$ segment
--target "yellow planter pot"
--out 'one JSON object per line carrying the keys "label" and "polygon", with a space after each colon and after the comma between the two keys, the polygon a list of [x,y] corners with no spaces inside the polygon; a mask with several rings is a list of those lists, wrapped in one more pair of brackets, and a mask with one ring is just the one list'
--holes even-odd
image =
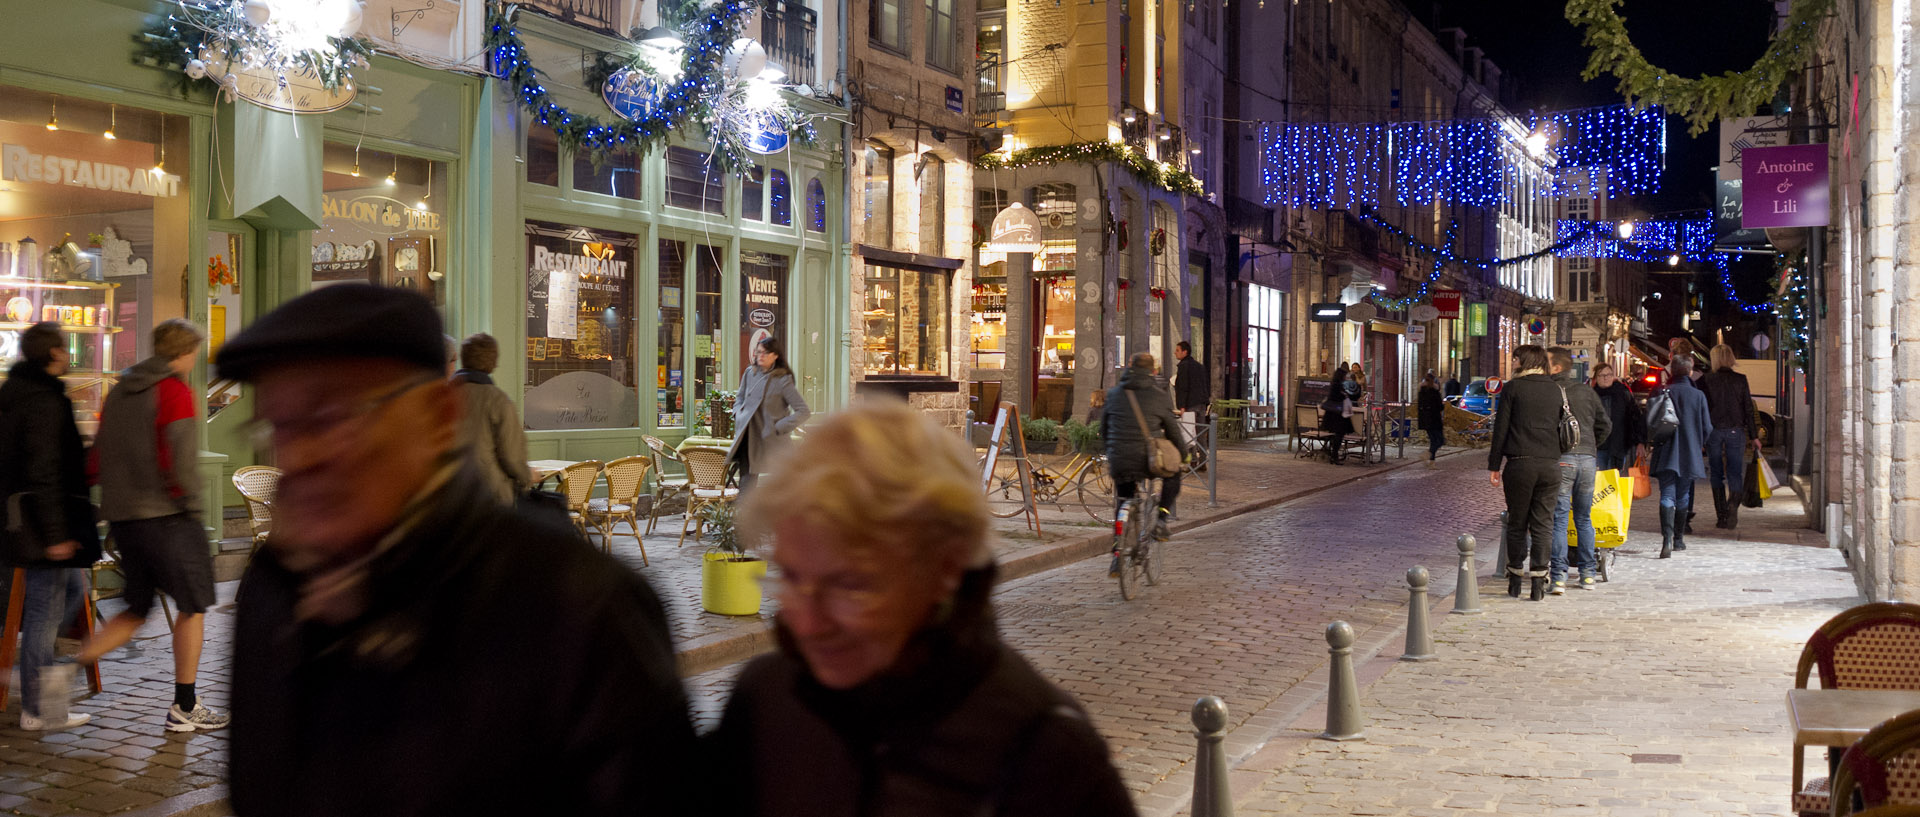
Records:
{"label": "yellow planter pot", "polygon": [[757,615],[763,599],[759,580],[766,574],[766,562],[760,559],[721,552],[710,552],[703,555],[701,604],[706,611],[724,615]]}

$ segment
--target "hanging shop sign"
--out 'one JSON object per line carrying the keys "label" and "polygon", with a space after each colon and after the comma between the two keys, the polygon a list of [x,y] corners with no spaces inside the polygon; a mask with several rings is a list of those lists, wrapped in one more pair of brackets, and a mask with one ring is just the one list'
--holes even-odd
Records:
{"label": "hanging shop sign", "polygon": [[1826,226],[1829,218],[1828,165],[1827,144],[1821,143],[1745,149],[1743,157],[1742,170],[1743,203],[1742,226],[1746,228],[1770,228]]}
{"label": "hanging shop sign", "polygon": [[1466,310],[1466,317],[1469,337],[1485,337],[1488,333],[1488,303],[1468,303]]}
{"label": "hanging shop sign", "polygon": [[1346,307],[1346,318],[1352,321],[1365,322],[1370,321],[1378,315],[1378,308],[1369,303],[1363,302]]}
{"label": "hanging shop sign", "polygon": [[1322,322],[1335,323],[1347,320],[1347,305],[1337,302],[1311,304],[1311,322]]}
{"label": "hanging shop sign", "polygon": [[602,88],[602,98],[613,113],[630,121],[638,121],[648,118],[658,111],[662,96],[661,86],[645,73],[629,67],[613,72],[607,79]]}
{"label": "hanging shop sign", "polygon": [[1743,199],[1742,166],[1747,149],[1787,144],[1790,132],[1787,117],[1741,117],[1721,120],[1719,128],[1719,153],[1716,174],[1713,233],[1715,245],[1723,247],[1765,247],[1768,243],[1765,233],[1760,230],[1747,230],[1742,227]]}
{"label": "hanging shop sign", "polygon": [[769,115],[757,117],[757,121],[746,127],[741,134],[742,144],[748,151],[762,155],[776,154],[786,149],[791,141],[788,128],[776,117]]}
{"label": "hanging shop sign", "polygon": [[1412,307],[1409,313],[1409,318],[1414,321],[1425,323],[1437,320],[1440,316],[1440,310],[1431,304],[1421,304]]}
{"label": "hanging shop sign", "polygon": [[1462,293],[1458,290],[1448,289],[1434,289],[1431,293],[1431,304],[1438,312],[1437,319],[1455,320],[1460,318],[1460,313]]}
{"label": "hanging shop sign", "polygon": [[340,83],[330,89],[310,66],[281,73],[265,67],[242,67],[235,70],[224,58],[205,61],[205,77],[219,83],[239,98],[272,110],[297,114],[321,114],[340,110],[352,103],[358,93],[351,83]]}

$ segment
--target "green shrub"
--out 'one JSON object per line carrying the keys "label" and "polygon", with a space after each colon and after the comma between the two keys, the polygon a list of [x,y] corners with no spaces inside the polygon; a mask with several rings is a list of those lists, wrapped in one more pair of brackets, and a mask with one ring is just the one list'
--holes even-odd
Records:
{"label": "green shrub", "polygon": [[1060,432],[1061,422],[1047,418],[1037,418],[1027,417],[1022,419],[1022,426],[1027,440],[1034,441],[1054,441]]}
{"label": "green shrub", "polygon": [[1101,424],[1098,420],[1088,423],[1084,423],[1076,419],[1068,419],[1062,428],[1066,438],[1075,451],[1091,454],[1099,453],[1104,447]]}

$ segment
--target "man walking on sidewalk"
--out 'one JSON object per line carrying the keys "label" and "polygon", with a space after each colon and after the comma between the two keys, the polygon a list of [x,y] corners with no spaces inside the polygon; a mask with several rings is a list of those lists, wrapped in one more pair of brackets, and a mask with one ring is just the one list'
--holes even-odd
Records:
{"label": "man walking on sidewalk", "polygon": [[1580,575],[1578,587],[1593,590],[1598,567],[1591,513],[1596,472],[1596,443],[1611,434],[1611,420],[1594,389],[1572,378],[1573,360],[1569,349],[1557,346],[1548,349],[1550,375],[1563,392],[1565,401],[1580,429],[1579,438],[1572,448],[1559,456],[1560,486],[1555,510],[1551,556],[1551,594],[1564,594],[1568,569],[1568,529],[1570,518],[1577,535],[1577,563]]}
{"label": "man walking on sidewalk", "polygon": [[249,564],[240,595],[234,654],[230,799],[240,815],[687,815],[681,799],[698,791],[694,739],[662,606],[646,580],[585,542],[563,515],[529,503],[501,504],[457,443],[461,398],[445,376],[440,319],[431,301],[408,290],[339,284],[300,296],[257,320],[220,350],[219,373],[254,387],[255,417],[284,475],[279,486],[274,533]]}
{"label": "man walking on sidewalk", "polygon": [[167,593],[180,609],[173,624],[175,696],[164,722],[168,732],[225,728],[229,718],[201,704],[194,689],[204,638],[204,612],[215,604],[212,556],[200,519],[202,507],[198,471],[201,436],[194,396],[184,378],[194,369],[205,334],[184,319],[169,319],[152,330],[152,357],[119,374],[119,381],[105,399],[93,453],[102,495],[101,514],[109,521],[125,577],[126,610],[112,618],[76,657],[80,663],[93,663],[130,640],[149,615],[156,591]]}

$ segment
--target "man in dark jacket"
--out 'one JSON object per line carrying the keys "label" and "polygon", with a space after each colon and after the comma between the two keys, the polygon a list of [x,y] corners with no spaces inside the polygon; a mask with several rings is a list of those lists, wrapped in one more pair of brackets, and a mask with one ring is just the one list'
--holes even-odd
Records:
{"label": "man in dark jacket", "polygon": [[230,797],[238,815],[680,814],[692,775],[693,735],[661,605],[646,581],[587,544],[558,513],[498,503],[456,444],[460,399],[444,375],[440,320],[431,302],[411,291],[342,284],[308,293],[261,318],[222,347],[219,375],[254,385],[255,415],[281,469],[273,536],[249,564],[240,595],[234,654]]}
{"label": "man in dark jacket", "polygon": [[1494,427],[1490,440],[1489,466],[1492,486],[1504,489],[1509,521],[1505,539],[1509,596],[1519,597],[1523,578],[1531,577],[1531,600],[1543,600],[1547,593],[1553,514],[1561,480],[1558,464],[1562,452],[1559,445],[1560,389],[1547,373],[1548,360],[1545,350],[1536,345],[1523,345],[1513,351],[1514,378],[1505,384],[1496,401]]}
{"label": "man in dark jacket", "polygon": [[1745,456],[1749,442],[1758,450],[1759,440],[1755,409],[1747,377],[1734,370],[1735,353],[1728,344],[1719,344],[1709,352],[1714,369],[1696,383],[1705,394],[1712,427],[1706,442],[1710,486],[1715,503],[1716,527],[1732,529],[1738,525],[1738,510],[1745,497]]}
{"label": "man in dark jacket", "polygon": [[[1143,424],[1148,434],[1163,435],[1177,446],[1182,446],[1181,433],[1174,415],[1171,396],[1155,380],[1155,359],[1150,353],[1133,355],[1130,367],[1123,373],[1120,383],[1108,391],[1102,425],[1109,467],[1119,501],[1116,513],[1135,495],[1135,483],[1148,479],[1148,437],[1142,434]],[[1174,512],[1181,486],[1180,474],[1163,478],[1153,535],[1162,541],[1167,539],[1166,519]],[[1137,402],[1139,414],[1133,408]]]}
{"label": "man in dark jacket", "polygon": [[1593,589],[1598,568],[1591,514],[1596,472],[1596,443],[1611,434],[1612,422],[1593,389],[1573,379],[1573,360],[1569,349],[1557,346],[1548,349],[1550,374],[1565,395],[1566,402],[1579,426],[1579,439],[1571,449],[1561,454],[1559,461],[1561,480],[1555,510],[1551,556],[1551,592],[1555,595],[1563,594],[1568,567],[1567,531],[1570,518],[1577,533],[1578,549],[1576,554],[1580,575],[1579,588]]}
{"label": "man in dark jacket", "polygon": [[1445,384],[1443,395],[1444,398],[1453,398],[1463,395],[1464,389],[1456,375],[1450,375]]}
{"label": "man in dark jacket", "polygon": [[[13,567],[26,567],[19,661],[22,730],[65,729],[88,722],[90,715],[74,713],[59,721],[57,711],[42,710],[42,694],[67,695],[68,689],[43,688],[43,670],[51,665],[58,629],[74,620],[84,602],[87,586],[85,568],[98,559],[100,550],[88,488],[83,446],[61,376],[71,364],[57,323],[37,323],[22,332],[20,343],[23,360],[12,367],[0,391],[0,464],[0,497],[5,497],[9,528],[18,512],[22,529],[5,534],[6,577],[0,579],[0,589],[10,583]],[[70,683],[70,673],[52,672],[46,683]]]}
{"label": "man in dark jacket", "polygon": [[1205,366],[1191,356],[1191,346],[1186,340],[1176,344],[1175,355],[1177,362],[1174,387],[1174,409],[1177,414],[1194,413],[1193,422],[1203,422],[1210,408],[1210,387]]}

